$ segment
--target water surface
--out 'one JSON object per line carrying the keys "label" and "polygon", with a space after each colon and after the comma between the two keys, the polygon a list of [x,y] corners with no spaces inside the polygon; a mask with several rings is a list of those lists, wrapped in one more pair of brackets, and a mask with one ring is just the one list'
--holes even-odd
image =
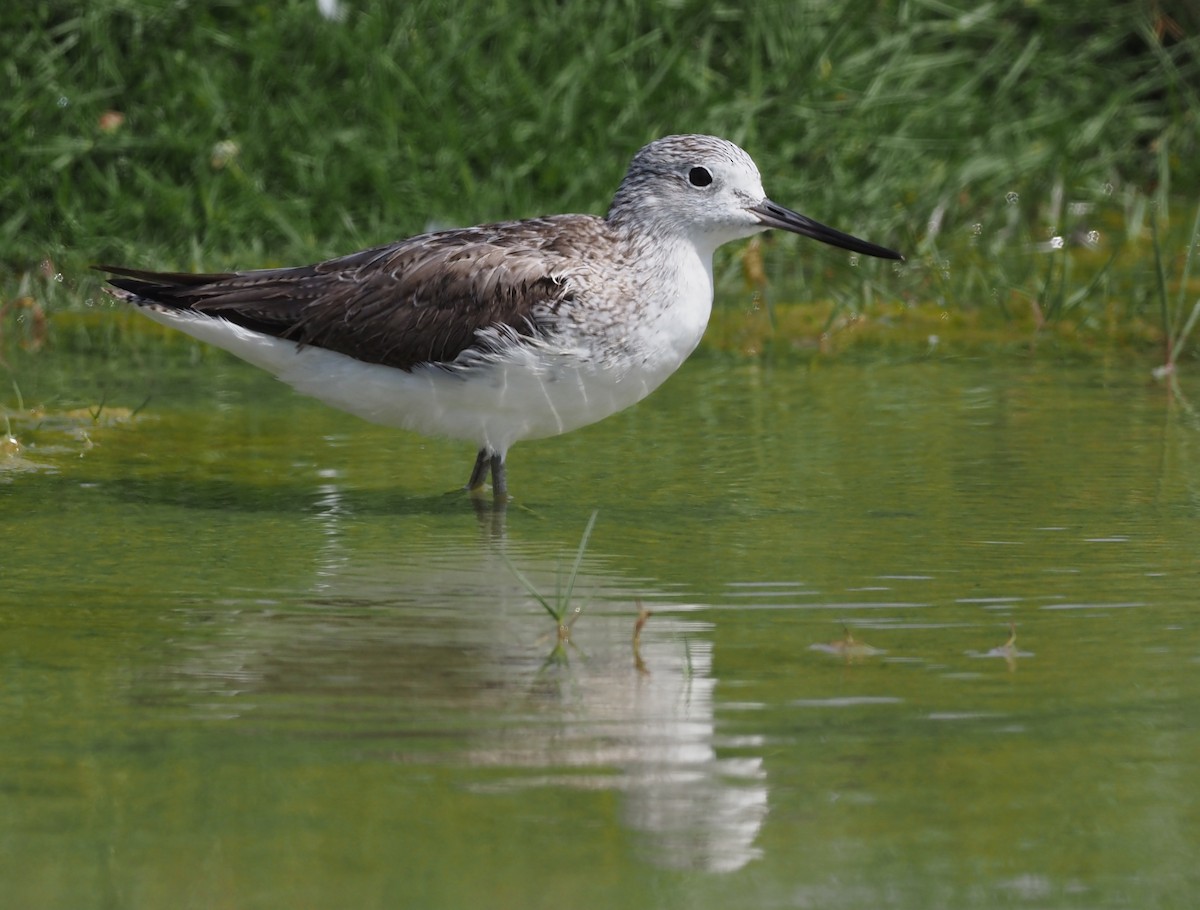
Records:
{"label": "water surface", "polygon": [[[1200,875],[1200,622],[1200,432],[1195,416],[1134,368],[953,361],[802,367],[699,358],[637,409],[563,438],[518,445],[509,456],[514,506],[497,516],[454,492],[472,466],[470,447],[407,436],[337,414],[226,358],[63,363],[45,354],[17,365],[25,402],[49,401],[46,413],[12,421],[22,451],[0,462],[0,724],[0,884],[10,907],[900,907],[1132,907],[1192,905]],[[599,513],[574,589],[573,644],[557,651],[553,623],[512,571],[522,571],[550,601],[562,590],[589,514]],[[632,642],[640,601],[651,611],[636,654]],[[98,422],[66,412],[105,400]]]}

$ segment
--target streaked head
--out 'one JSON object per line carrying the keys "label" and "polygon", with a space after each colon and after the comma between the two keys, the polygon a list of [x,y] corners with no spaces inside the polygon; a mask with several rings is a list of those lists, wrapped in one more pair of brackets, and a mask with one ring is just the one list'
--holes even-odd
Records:
{"label": "streaked head", "polygon": [[783,229],[846,249],[880,258],[901,259],[901,254],[822,225],[767,199],[757,166],[745,151],[725,139],[703,135],[666,136],[645,146],[635,155],[606,216],[613,224],[630,226],[636,223],[657,233],[683,234],[709,252],[729,241],[746,237],[770,228]]}

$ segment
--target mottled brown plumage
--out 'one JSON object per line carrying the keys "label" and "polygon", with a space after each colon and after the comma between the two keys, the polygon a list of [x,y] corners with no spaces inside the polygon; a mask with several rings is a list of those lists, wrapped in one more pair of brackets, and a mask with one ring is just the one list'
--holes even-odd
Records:
{"label": "mottled brown plumage", "polygon": [[214,274],[162,273],[107,266],[96,267],[115,276],[110,284],[162,307],[219,317],[249,330],[407,371],[422,363],[449,364],[470,348],[491,345],[494,335],[479,336],[480,329],[499,328],[504,338],[537,338],[554,330],[564,304],[573,304],[575,295],[570,279],[584,263],[610,253],[617,240],[606,222],[592,215],[563,215],[422,235],[307,266]]}

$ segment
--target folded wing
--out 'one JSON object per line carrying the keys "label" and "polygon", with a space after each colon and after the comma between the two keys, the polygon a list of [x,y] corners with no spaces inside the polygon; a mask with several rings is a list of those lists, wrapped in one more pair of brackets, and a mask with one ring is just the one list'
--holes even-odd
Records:
{"label": "folded wing", "polygon": [[[425,235],[308,266],[212,274],[171,273],[102,266],[96,268],[110,274],[109,282],[137,303],[224,319],[253,331],[346,354],[360,360],[409,370],[420,364],[448,364],[468,350],[534,339],[546,333],[575,301],[571,256],[580,227],[603,234],[602,221],[584,216],[559,216],[532,222],[514,222]],[[564,232],[546,231],[546,224],[572,229]]]}

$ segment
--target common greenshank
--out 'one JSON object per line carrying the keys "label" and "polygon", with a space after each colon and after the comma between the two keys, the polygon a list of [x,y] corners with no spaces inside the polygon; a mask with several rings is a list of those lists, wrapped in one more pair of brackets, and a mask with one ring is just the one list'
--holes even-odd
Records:
{"label": "common greenshank", "polygon": [[213,274],[165,273],[102,265],[116,296],[138,306],[148,317],[236,354],[310,396],[375,423],[473,442],[479,449],[467,488],[481,491],[490,472],[494,497],[507,499],[505,458],[514,442],[557,435],[600,420],[643,399],[678,368],[699,343],[709,318],[713,296],[712,255],[719,245],[776,227],[865,255],[900,260],[900,254],[817,223],[766,198],[758,169],[748,154],[732,142],[706,135],[677,135],[650,142],[635,155],[606,215],[559,215],[429,233],[311,265]]}

